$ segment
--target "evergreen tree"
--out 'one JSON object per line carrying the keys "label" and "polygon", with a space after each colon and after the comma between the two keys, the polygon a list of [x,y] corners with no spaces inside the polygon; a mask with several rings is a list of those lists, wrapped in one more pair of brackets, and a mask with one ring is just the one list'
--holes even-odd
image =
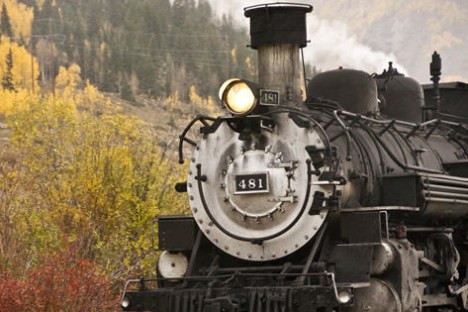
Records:
{"label": "evergreen tree", "polygon": [[9,15],[5,3],[3,3],[2,8],[0,15],[0,30],[2,35],[5,35],[9,37],[10,38],[14,37],[13,36],[12,28]]}
{"label": "evergreen tree", "polygon": [[13,76],[12,72],[13,64],[13,57],[12,50],[10,49],[8,54],[7,54],[5,62],[6,64],[6,70],[2,78],[2,82],[1,83],[2,87],[4,90],[15,91],[15,87],[13,81]]}
{"label": "evergreen tree", "polygon": [[[102,90],[121,93],[131,99],[131,94],[123,79],[134,75],[138,80],[138,85],[132,85],[133,92],[150,94],[156,97],[164,97],[178,92],[180,98],[186,101],[189,87],[193,85],[201,96],[215,95],[221,81],[227,77],[240,76],[247,79],[251,79],[252,66],[247,67],[246,60],[255,60],[255,52],[244,47],[249,40],[245,30],[237,28],[231,20],[217,21],[208,0],[141,0],[135,1],[85,0],[43,0],[34,13],[33,35],[43,39],[50,35],[55,35],[54,40],[57,49],[55,69],[75,62],[82,68],[82,79],[88,79]],[[45,45],[44,54],[51,50],[49,45]],[[33,3],[37,0],[19,0],[25,3]],[[46,69],[43,74],[47,78]]]}

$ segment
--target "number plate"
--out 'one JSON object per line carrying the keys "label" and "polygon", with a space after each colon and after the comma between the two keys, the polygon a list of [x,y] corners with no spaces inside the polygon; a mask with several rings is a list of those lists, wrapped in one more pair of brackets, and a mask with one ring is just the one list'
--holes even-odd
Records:
{"label": "number plate", "polygon": [[269,193],[268,173],[266,171],[265,173],[245,174],[235,176],[236,189],[235,194],[246,194]]}
{"label": "number plate", "polygon": [[261,89],[260,92],[260,98],[259,96],[260,101],[260,105],[273,106],[278,106],[279,104],[279,97],[280,95],[278,91],[272,90]]}

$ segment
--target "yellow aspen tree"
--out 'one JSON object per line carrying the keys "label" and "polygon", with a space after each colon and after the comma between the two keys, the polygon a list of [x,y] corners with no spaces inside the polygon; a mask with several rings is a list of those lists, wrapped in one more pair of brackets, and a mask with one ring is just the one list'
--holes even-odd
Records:
{"label": "yellow aspen tree", "polygon": [[39,67],[36,59],[28,52],[24,46],[21,46],[16,43],[11,41],[9,38],[2,36],[0,43],[0,78],[4,75],[7,70],[6,58],[11,49],[13,60],[13,68],[12,66],[13,84],[18,88],[33,90],[32,89],[38,90],[38,85],[37,81],[39,74]]}
{"label": "yellow aspen tree", "polygon": [[22,38],[26,43],[30,41],[29,40],[31,35],[32,24],[34,16],[33,8],[26,5],[15,0],[2,0],[6,7],[9,15],[13,33],[13,37],[16,39]]}

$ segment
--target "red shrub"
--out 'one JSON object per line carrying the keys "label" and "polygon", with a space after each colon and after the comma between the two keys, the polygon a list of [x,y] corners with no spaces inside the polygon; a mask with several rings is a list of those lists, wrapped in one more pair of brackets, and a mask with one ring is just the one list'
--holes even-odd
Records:
{"label": "red shrub", "polygon": [[65,252],[53,254],[43,259],[25,278],[16,278],[7,271],[0,274],[0,311],[5,312],[36,311],[40,312],[79,311],[120,311],[116,296],[112,291],[112,281],[108,278],[96,271],[95,264],[78,258],[74,249],[71,248]]}

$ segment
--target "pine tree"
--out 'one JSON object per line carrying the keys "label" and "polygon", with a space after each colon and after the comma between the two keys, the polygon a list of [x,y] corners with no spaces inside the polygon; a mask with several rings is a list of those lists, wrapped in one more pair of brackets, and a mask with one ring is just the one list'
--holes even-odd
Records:
{"label": "pine tree", "polygon": [[7,54],[5,62],[6,64],[6,70],[2,78],[2,82],[1,83],[3,90],[15,91],[16,89],[13,82],[13,76],[12,72],[13,64],[13,57],[12,50],[10,49],[8,54]]}
{"label": "pine tree", "polygon": [[2,8],[0,15],[0,30],[2,35],[5,35],[12,39],[13,35],[10,19],[5,3],[3,3]]}

